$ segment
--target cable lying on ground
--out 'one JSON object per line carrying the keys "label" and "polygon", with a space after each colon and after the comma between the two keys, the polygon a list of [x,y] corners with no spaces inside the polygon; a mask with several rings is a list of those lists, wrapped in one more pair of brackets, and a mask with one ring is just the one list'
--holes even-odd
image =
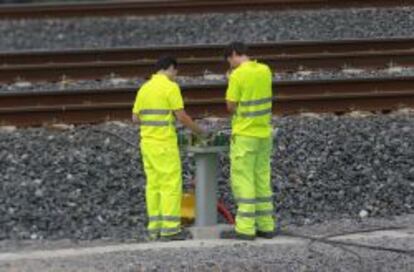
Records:
{"label": "cable lying on ground", "polygon": [[[325,244],[346,246],[355,247],[373,250],[380,251],[385,251],[390,252],[407,255],[413,257],[414,257],[414,250],[409,250],[382,246],[378,246],[356,243],[347,241],[343,241],[333,240],[323,237],[317,237],[286,231],[281,231],[281,235],[284,235],[289,237],[298,238],[304,239]],[[371,230],[365,230],[359,232],[371,232],[383,230],[389,230],[402,229],[402,227],[393,227],[389,228],[379,228]],[[356,231],[348,233],[345,232],[341,234],[336,234],[333,236],[329,236],[330,238],[340,236],[359,233]]]}

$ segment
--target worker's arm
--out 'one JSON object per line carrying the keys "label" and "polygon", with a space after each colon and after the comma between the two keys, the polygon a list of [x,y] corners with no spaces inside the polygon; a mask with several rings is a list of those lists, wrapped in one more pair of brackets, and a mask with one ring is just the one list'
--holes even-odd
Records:
{"label": "worker's arm", "polygon": [[230,74],[228,78],[229,78],[228,87],[226,93],[226,99],[227,109],[231,115],[235,114],[237,111],[238,102],[236,101],[240,101],[241,94],[241,90],[239,82],[237,78],[234,74]]}
{"label": "worker's arm", "polygon": [[133,107],[132,112],[132,122],[135,123],[139,123],[139,112],[140,108],[138,96],[138,91],[136,97]]}
{"label": "worker's arm", "polygon": [[139,115],[134,113],[132,115],[132,122],[135,123],[139,123],[140,119],[139,120]]}
{"label": "worker's arm", "polygon": [[190,116],[186,113],[184,109],[180,109],[182,110],[178,110],[174,111],[174,113],[176,117],[176,119],[186,127],[190,129],[191,129],[191,131],[197,134],[206,134],[206,131],[204,130],[195,123]]}
{"label": "worker's arm", "polygon": [[232,101],[227,100],[226,102],[227,104],[227,109],[230,114],[235,114],[237,110],[237,103]]}
{"label": "worker's arm", "polygon": [[184,104],[180,89],[178,85],[175,85],[175,87],[171,89],[168,96],[168,100],[170,105],[170,107],[174,113],[175,116],[178,121],[193,132],[197,134],[201,134],[206,135],[207,133],[195,123],[189,115],[185,112],[184,108]]}

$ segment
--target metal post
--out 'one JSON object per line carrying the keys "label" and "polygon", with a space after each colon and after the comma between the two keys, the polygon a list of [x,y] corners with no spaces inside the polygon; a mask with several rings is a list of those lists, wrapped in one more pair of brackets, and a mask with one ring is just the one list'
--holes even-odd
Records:
{"label": "metal post", "polygon": [[195,153],[196,167],[196,223],[195,223],[197,227],[217,225],[217,172],[218,158],[217,153]]}

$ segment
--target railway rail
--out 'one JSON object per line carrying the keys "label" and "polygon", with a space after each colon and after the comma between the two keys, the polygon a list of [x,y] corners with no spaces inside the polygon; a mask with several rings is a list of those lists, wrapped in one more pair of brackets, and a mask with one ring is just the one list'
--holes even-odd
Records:
{"label": "railway rail", "polygon": [[81,17],[104,16],[138,15],[140,16],[166,14],[189,13],[224,12],[232,12],[252,10],[272,10],[295,9],[343,8],[375,6],[373,7],[412,5],[412,1],[374,0],[366,0],[362,1],[354,0],[343,1],[339,0],[256,0],[212,1],[203,0],[201,1],[182,1],[150,1],[144,2],[130,1],[97,3],[91,2],[87,3],[57,4],[36,4],[14,5],[2,5],[0,8],[0,19],[7,19],[25,18],[64,17]]}
{"label": "railway rail", "polygon": [[[227,66],[220,55],[225,45],[200,45],[196,46],[167,46],[156,48],[129,48],[86,50],[70,50],[55,52],[38,51],[30,52],[10,52],[0,53],[0,83],[11,83],[18,79],[30,81],[58,81],[63,78],[78,79],[98,79],[112,74],[125,77],[145,77],[153,72],[154,59],[164,55],[173,55],[180,58],[180,71],[181,75],[195,76],[207,73],[221,74],[225,72]],[[377,40],[311,41],[255,44],[250,45],[252,56],[268,64],[276,71],[294,72],[305,69],[341,69],[345,67],[360,68],[384,68],[395,65],[410,66],[414,65],[414,39],[379,39]]]}
{"label": "railway rail", "polygon": [[[226,45],[220,44],[206,44],[202,45],[161,46],[153,47],[123,48],[89,49],[73,49],[57,51],[42,50],[7,52],[0,52],[0,65],[27,65],[53,63],[74,63],[116,61],[126,61],[148,59],[155,59],[163,55],[173,55],[179,58],[205,58],[217,56],[221,56]],[[249,50],[252,55],[284,55],[305,54],[328,53],[367,52],[371,51],[406,50],[414,49],[414,39],[410,38],[391,38],[387,39],[359,39],[339,40],[317,41],[288,41],[273,43],[258,43],[249,45]]]}
{"label": "railway rail", "polygon": [[[414,107],[414,77],[396,77],[391,78],[382,78],[312,81],[294,81],[274,82],[275,95],[274,100],[274,114],[285,115],[306,112],[325,112],[342,113],[355,110],[370,111],[389,111],[406,107]],[[21,92],[0,94],[0,125],[33,126],[55,123],[94,123],[112,120],[129,120],[131,113],[131,108],[137,90],[130,88],[117,89],[34,92],[27,93]],[[193,116],[199,117],[226,115],[224,99],[225,84],[215,84],[213,85],[196,85],[183,87],[183,94],[187,109]]]}

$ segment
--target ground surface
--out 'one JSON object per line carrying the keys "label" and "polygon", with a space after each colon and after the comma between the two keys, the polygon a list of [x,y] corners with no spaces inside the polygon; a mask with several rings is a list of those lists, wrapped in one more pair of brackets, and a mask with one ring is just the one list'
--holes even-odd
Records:
{"label": "ground surface", "polygon": [[[162,243],[158,242],[138,244],[131,243],[113,244],[104,243],[87,247],[81,247],[47,250],[33,250],[24,249],[9,253],[0,253],[0,271],[60,271],[64,272],[75,271],[274,271],[278,269],[282,271],[411,271],[414,264],[414,229],[412,225],[396,230],[384,230],[338,236],[328,239],[338,242],[356,243],[371,246],[387,247],[381,250],[313,242],[305,239],[283,235],[271,240],[258,239],[253,242],[241,242],[221,240],[188,241],[180,242]],[[309,227],[308,232],[313,232],[312,237],[317,236],[316,231]],[[297,229],[290,231],[296,233],[305,233],[303,227],[301,231]],[[395,249],[401,249],[405,252],[391,252]],[[398,217],[395,222],[407,220]],[[375,229],[371,226],[360,230]]]}

